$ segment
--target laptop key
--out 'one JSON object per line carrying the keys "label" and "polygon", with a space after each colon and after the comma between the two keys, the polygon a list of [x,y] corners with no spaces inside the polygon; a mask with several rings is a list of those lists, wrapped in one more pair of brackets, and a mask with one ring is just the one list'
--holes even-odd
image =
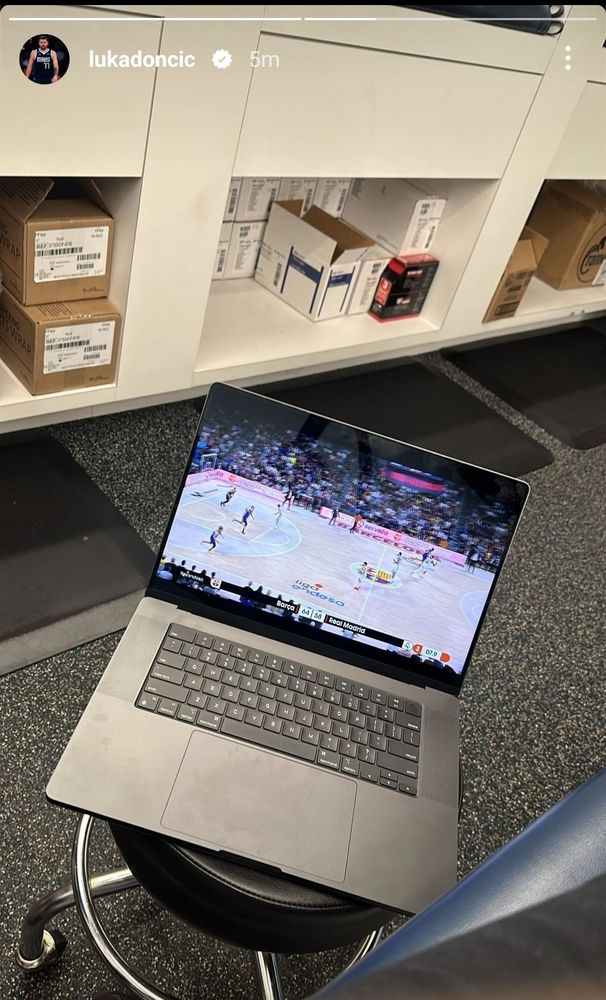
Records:
{"label": "laptop key", "polygon": [[252,676],[261,682],[268,683],[271,679],[271,671],[268,667],[260,665],[253,666]]}
{"label": "laptop key", "polygon": [[302,729],[302,734],[301,739],[306,743],[310,744],[314,746],[318,746],[319,742],[319,733],[315,730],[308,728]]}
{"label": "laptop key", "polygon": [[217,656],[216,661],[217,666],[228,671],[234,671],[236,664],[236,659],[232,656],[222,653]]}
{"label": "laptop key", "polygon": [[217,660],[218,654],[215,650],[209,649],[203,649],[199,655],[199,659],[204,663],[209,664],[215,664]]}
{"label": "laptop key", "polygon": [[385,707],[380,707],[377,712],[377,716],[381,721],[386,722],[392,724],[395,722],[395,713],[393,709]]}
{"label": "laptop key", "polygon": [[312,709],[316,715],[327,717],[329,717],[330,713],[330,707],[327,703],[322,701],[319,699],[313,699],[312,704]]}
{"label": "laptop key", "polygon": [[321,716],[314,716],[314,728],[320,732],[330,734],[332,729],[332,721],[328,719]]}
{"label": "laptop key", "polygon": [[217,731],[219,730],[222,716],[203,710],[201,710],[198,714],[196,722],[197,725],[205,728]]}
{"label": "laptop key", "polygon": [[312,700],[309,696],[302,694],[296,694],[294,698],[294,702],[295,708],[300,709],[304,711],[310,711],[312,708]]}
{"label": "laptop key", "polygon": [[[289,689],[294,692],[299,694],[304,695],[306,690],[306,682],[302,678],[291,675],[291,678],[289,684]],[[286,666],[284,672],[287,673]]]}
{"label": "laptop key", "polygon": [[225,711],[225,717],[230,719],[234,719],[240,721],[244,719],[246,710],[244,706],[238,705],[229,704]]}
{"label": "laptop key", "polygon": [[257,706],[260,712],[269,715],[273,715],[276,713],[277,705],[278,704],[275,700],[271,699],[262,698]]}
{"label": "laptop key", "polygon": [[412,716],[404,715],[404,727],[415,732],[420,732],[421,728],[421,720],[416,717]]}
{"label": "laptop key", "polygon": [[208,696],[197,692],[191,692],[187,699],[187,703],[192,707],[202,709],[206,708]]}
{"label": "laptop key", "polygon": [[265,682],[260,682],[257,691],[260,697],[274,699],[276,694],[276,689],[274,685],[269,684]]}
{"label": "laptop key", "polygon": [[185,672],[197,675],[202,675],[204,669],[203,664],[193,659],[187,659],[185,665]]}
{"label": "laptop key", "polygon": [[213,698],[208,700],[206,707],[206,710],[212,714],[223,715],[228,704],[227,702],[220,698]]}
{"label": "laptop key", "polygon": [[360,684],[354,684],[353,691],[354,696],[364,700],[368,699],[370,691],[368,687],[364,685]]}
{"label": "laptop key", "polygon": [[403,731],[402,738],[402,742],[413,745],[418,747],[420,744],[420,734],[419,734],[407,729]]}
{"label": "laptop key", "polygon": [[367,730],[370,734],[374,734],[383,735],[385,723],[379,719],[375,718],[369,718],[366,726]]}
{"label": "laptop key", "polygon": [[145,709],[149,711],[154,712],[158,705],[160,700],[158,696],[148,693],[143,692],[139,697],[136,703],[137,707]]}
{"label": "laptop key", "polygon": [[145,684],[145,690],[147,694],[155,695],[159,697],[165,697],[180,702],[185,702],[187,698],[187,691],[183,687],[179,687],[157,679],[149,678]]}
{"label": "laptop key", "polygon": [[381,735],[375,734],[371,734],[369,737],[369,746],[376,750],[387,751],[387,741],[386,737]]}
{"label": "laptop key", "polygon": [[369,782],[377,783],[379,778],[379,771],[377,767],[365,764],[361,764],[359,771],[359,777]]}
{"label": "laptop key", "polygon": [[313,712],[304,711],[298,708],[295,713],[295,718],[298,723],[303,726],[308,727],[313,727]]}
{"label": "laptop key", "polygon": [[180,651],[182,655],[195,659],[197,658],[201,650],[201,647],[195,644],[183,644]]}
{"label": "laptop key", "polygon": [[284,720],[291,722],[295,722],[295,710],[294,706],[283,704],[279,704],[278,708],[276,713],[278,717]]}
{"label": "laptop key", "polygon": [[294,701],[294,696],[293,692],[287,689],[278,688],[276,692],[276,700],[280,703],[291,705]]}
{"label": "laptop key", "polygon": [[398,741],[402,739],[403,730],[400,726],[391,724],[387,724],[385,728],[385,736],[389,739],[394,739]]}
{"label": "laptop key", "polygon": [[198,645],[208,648],[212,647],[213,637],[203,632],[198,632],[193,640],[189,640],[194,642]]}
{"label": "laptop key", "polygon": [[283,725],[282,731],[284,736],[293,739],[299,739],[301,732],[301,726],[296,723],[287,721]]}
{"label": "laptop key", "polygon": [[417,792],[417,782],[409,779],[400,779],[398,787],[400,792],[404,793],[409,795],[416,796]]}
{"label": "laptop key", "polygon": [[351,730],[350,737],[351,742],[356,743],[362,745],[368,745],[368,733],[364,730],[357,728],[353,727]]}
{"label": "laptop key", "polygon": [[197,710],[187,705],[181,705],[177,713],[177,718],[182,721],[192,724],[195,724],[197,716]]}
{"label": "laptop key", "polygon": [[164,715],[171,717],[174,717],[179,707],[179,703],[176,701],[168,699],[161,699],[157,710],[157,714]]}
{"label": "laptop key", "polygon": [[253,672],[253,666],[251,663],[240,660],[236,660],[235,670],[237,674],[248,676],[252,676]]}
{"label": "laptop key", "polygon": [[381,769],[395,772],[400,776],[404,776],[416,779],[418,776],[418,764],[408,761],[403,758],[397,756],[393,756],[383,752],[378,752],[377,762]]}
{"label": "laptop key", "polygon": [[320,746],[325,749],[337,753],[339,746],[339,739],[335,736],[326,734],[322,734],[320,738]]}
{"label": "laptop key", "polygon": [[398,785],[397,780],[389,778],[381,774],[380,779],[380,785],[397,791]]}
{"label": "laptop key", "polygon": [[248,709],[245,713],[245,721],[247,725],[253,727],[258,728],[262,727],[264,718],[261,712],[257,710]]}
{"label": "laptop key", "polygon": [[315,683],[317,676],[318,671],[313,668],[307,667],[303,667],[301,673],[301,677],[308,682]]}
{"label": "laptop key", "polygon": [[362,701],[360,704],[359,712],[369,717],[376,717],[377,709],[375,704],[369,701]]}
{"label": "laptop key", "polygon": [[203,678],[199,676],[189,674],[185,676],[184,681],[183,687],[190,690],[201,690],[204,682]]}
{"label": "laptop key", "polygon": [[353,758],[357,757],[358,746],[349,739],[340,739],[339,750],[342,755]]}
{"label": "laptop key", "polygon": [[366,717],[358,713],[354,713],[350,712],[347,720],[349,724],[357,728],[362,729],[366,728]]}
{"label": "laptop key", "polygon": [[248,661],[256,665],[264,665],[266,660],[266,654],[261,651],[250,649],[248,656]]}
{"label": "laptop key", "polygon": [[323,766],[334,770],[338,770],[340,765],[340,759],[339,754],[326,749],[321,748],[318,750],[317,763]]}
{"label": "laptop key", "polygon": [[246,708],[252,708],[254,709],[259,707],[259,696],[252,692],[241,692],[239,700],[239,704]]}
{"label": "laptop key", "polygon": [[388,696],[383,692],[376,689],[372,689],[371,694],[371,701],[376,704],[382,706],[386,706],[387,704]]}
{"label": "laptop key", "polygon": [[329,704],[335,706],[340,706],[341,702],[342,696],[341,692],[330,689],[326,689],[324,696],[324,700]]}
{"label": "laptop key", "polygon": [[246,660],[248,655],[249,650],[248,648],[238,644],[232,644],[231,647],[230,654],[238,659]]}
{"label": "laptop key", "polygon": [[359,772],[359,766],[358,762],[354,759],[349,757],[344,757],[341,761],[341,770],[342,772],[353,776],[357,776]]}
{"label": "laptop key", "polygon": [[403,711],[405,707],[405,699],[399,696],[390,695],[388,699],[388,703],[390,708],[397,711]]}
{"label": "laptop key", "polygon": [[[285,661],[282,668],[283,672],[294,678],[299,678],[301,670],[301,664],[297,663],[293,661]],[[304,678],[302,682],[304,687],[305,682]],[[298,688],[293,688],[293,690],[301,690]]]}
{"label": "laptop key", "polygon": [[280,670],[282,666],[283,660],[281,657],[271,655],[267,655],[267,666],[273,670]]}
{"label": "laptop key", "polygon": [[359,698],[352,695],[348,695],[342,699],[342,706],[347,709],[357,712],[359,709]]}
{"label": "laptop key", "polygon": [[323,687],[332,688],[334,687],[335,679],[334,675],[327,673],[320,672],[317,679],[317,683]]}
{"label": "laptop key", "polygon": [[156,659],[156,663],[174,669],[183,670],[186,658],[178,654],[160,651]]}
{"label": "laptop key", "polygon": [[170,667],[155,663],[151,672],[153,678],[177,685],[181,685],[184,679],[184,675],[182,671]]}
{"label": "laptop key", "polygon": [[338,722],[334,722],[332,730],[333,735],[338,737],[341,739],[348,739],[350,735],[350,726],[347,724]]}
{"label": "laptop key", "polygon": [[347,710],[341,707],[334,705],[330,710],[330,717],[334,720],[341,723],[347,723],[348,719],[348,714]]}
{"label": "laptop key", "polygon": [[205,694],[211,697],[221,697],[221,684],[215,681],[207,680],[204,683],[202,690]]}
{"label": "laptop key", "polygon": [[278,687],[287,689],[289,685],[289,677],[285,674],[274,670],[272,673],[272,682]]}
{"label": "laptop key", "polygon": [[192,643],[196,641],[196,633],[194,630],[184,626],[178,625],[170,625],[168,632],[168,636],[172,638],[178,639],[184,642]]}
{"label": "laptop key", "polygon": [[286,754],[311,761],[315,760],[317,751],[315,746],[300,740],[292,740],[278,733],[254,727],[230,718],[225,718],[221,730],[223,734],[239,738],[264,747],[277,750]]}
{"label": "laptop key", "polygon": [[230,640],[225,639],[218,637],[213,638],[212,648],[218,653],[229,653],[231,644]]}
{"label": "laptop key", "polygon": [[[168,652],[181,653],[181,648],[183,644],[180,640],[171,637],[167,637],[164,641],[162,645],[162,649]],[[186,653],[183,655],[192,655],[187,653]]]}
{"label": "laptop key", "polygon": [[236,675],[239,679],[239,686],[241,690],[253,693],[257,693],[257,690],[259,686],[259,682],[250,676],[246,677],[242,677],[238,674]]}
{"label": "laptop key", "polygon": [[420,718],[422,715],[422,706],[419,704],[411,701],[407,701],[405,706],[407,714],[416,716]]}
{"label": "laptop key", "polygon": [[216,681],[220,681],[222,677],[223,672],[218,666],[211,664],[207,664],[203,669],[203,676],[208,680]]}
{"label": "laptop key", "polygon": [[263,726],[266,730],[277,733],[281,732],[283,724],[283,720],[273,716],[269,716],[264,719]]}
{"label": "laptop key", "polygon": [[238,703],[240,698],[240,691],[236,688],[231,687],[224,685],[222,689],[221,696],[223,699],[231,703]]}
{"label": "laptop key", "polygon": [[358,750],[358,759],[361,763],[370,764],[375,764],[377,756],[377,751],[373,749],[366,746],[360,746]]}
{"label": "laptop key", "polygon": [[235,672],[231,671],[224,670],[221,675],[221,681],[228,686],[233,687],[238,687],[239,685],[240,677]]}
{"label": "laptop key", "polygon": [[346,694],[351,694],[352,688],[352,683],[344,678],[337,678],[335,685],[335,689],[340,692]]}

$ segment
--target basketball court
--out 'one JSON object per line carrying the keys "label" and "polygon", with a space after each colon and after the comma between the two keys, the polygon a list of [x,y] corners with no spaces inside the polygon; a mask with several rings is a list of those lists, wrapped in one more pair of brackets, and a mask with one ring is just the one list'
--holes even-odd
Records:
{"label": "basketball court", "polygon": [[[282,507],[282,515],[276,528],[277,502],[241,487],[228,505],[221,507],[226,491],[224,482],[208,480],[185,488],[173,526],[170,546],[163,555],[178,564],[185,560],[187,569],[214,571],[218,577],[243,585],[251,581],[276,597],[290,598],[297,603],[310,604],[330,614],[365,624],[375,630],[432,646],[451,655],[450,665],[459,672],[494,576],[480,568],[470,572],[443,559],[435,566],[419,567],[419,558],[405,552],[395,578],[391,578],[397,549],[393,545],[350,532],[305,509]],[[210,535],[222,524],[224,533],[216,548],[209,553]],[[244,534],[238,520],[249,506],[255,507]],[[359,584],[358,570],[363,562],[369,563],[369,573],[362,581],[360,590],[353,589]],[[386,574],[382,582],[374,574]],[[439,561],[440,549],[433,550]],[[245,575],[241,574],[245,558]]]}

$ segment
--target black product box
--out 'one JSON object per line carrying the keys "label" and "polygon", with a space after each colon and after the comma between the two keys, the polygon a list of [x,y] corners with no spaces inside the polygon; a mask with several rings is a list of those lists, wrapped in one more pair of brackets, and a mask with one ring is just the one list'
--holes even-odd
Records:
{"label": "black product box", "polygon": [[439,264],[438,260],[429,254],[422,253],[392,259],[384,271],[378,284],[374,299],[369,311],[370,315],[380,321],[414,317],[420,314]]}

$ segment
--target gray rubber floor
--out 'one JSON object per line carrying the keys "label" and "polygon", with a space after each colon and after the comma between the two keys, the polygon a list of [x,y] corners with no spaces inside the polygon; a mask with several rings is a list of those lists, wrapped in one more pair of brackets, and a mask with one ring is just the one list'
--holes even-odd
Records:
{"label": "gray rubber floor", "polygon": [[[515,413],[446,362],[434,356],[427,361],[472,391],[554,452],[554,464],[527,476],[532,488],[529,504],[474,656],[462,698],[462,754],[465,772],[465,798],[460,830],[460,874],[465,874],[569,791],[606,765],[606,741],[603,707],[606,702],[606,671],[600,607],[603,591],[601,555],[604,549],[603,486],[606,469],[606,446],[586,452],[572,451]],[[111,977],[92,954],[72,911],[56,921],[70,941],[61,963],[36,978],[25,978],[12,962],[20,921],[31,900],[67,880],[75,816],[44,801],[44,785],[120,637],[113,635],[0,679],[0,728],[4,737],[0,857],[2,880],[0,995],[4,1000],[89,1000],[97,989],[114,986]],[[197,420],[192,404],[182,403],[56,427],[55,433],[151,547],[158,545]],[[183,1000],[235,1000],[254,996],[250,962],[238,951],[188,931],[139,889],[101,904],[109,932],[142,972]],[[286,997],[305,997],[343,966],[345,953],[283,959]],[[99,868],[119,862],[101,825],[93,850]]]}

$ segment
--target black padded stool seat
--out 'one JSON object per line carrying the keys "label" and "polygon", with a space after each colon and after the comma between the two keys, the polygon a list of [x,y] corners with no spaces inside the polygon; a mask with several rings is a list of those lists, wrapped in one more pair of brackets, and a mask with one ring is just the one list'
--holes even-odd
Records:
{"label": "black padded stool seat", "polygon": [[112,822],[109,827],[125,862],[144,888],[176,916],[206,932],[239,947],[257,951],[291,953],[320,951],[352,944],[383,925],[394,916],[392,912],[348,899],[281,876],[265,873],[244,865],[225,860],[170,839],[163,838]]}

